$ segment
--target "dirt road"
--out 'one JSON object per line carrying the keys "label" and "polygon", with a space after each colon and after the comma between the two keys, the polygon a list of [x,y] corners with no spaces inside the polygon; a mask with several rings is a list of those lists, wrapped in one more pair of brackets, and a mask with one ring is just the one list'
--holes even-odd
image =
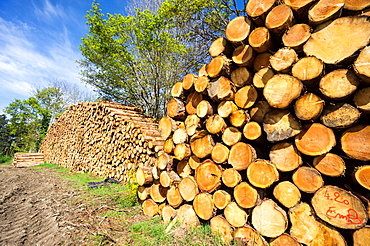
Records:
{"label": "dirt road", "polygon": [[75,217],[76,208],[72,207],[68,202],[72,197],[76,195],[76,191],[64,189],[63,185],[66,181],[49,172],[44,172],[29,168],[16,168],[12,166],[0,166],[0,245],[5,246],[32,245],[48,246],[51,245],[74,245],[70,237],[71,232],[74,228],[71,224]]}

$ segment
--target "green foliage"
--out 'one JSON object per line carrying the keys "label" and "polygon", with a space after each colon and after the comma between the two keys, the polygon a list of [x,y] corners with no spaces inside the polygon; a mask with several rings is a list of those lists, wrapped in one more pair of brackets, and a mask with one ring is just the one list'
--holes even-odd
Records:
{"label": "green foliage", "polygon": [[0,155],[0,165],[10,165],[12,163],[13,157],[4,155]]}
{"label": "green foliage", "polygon": [[6,115],[0,115],[0,156],[3,155],[9,155],[10,153],[10,147],[12,143],[13,139],[12,138],[11,131],[9,127],[8,121],[6,117]]}

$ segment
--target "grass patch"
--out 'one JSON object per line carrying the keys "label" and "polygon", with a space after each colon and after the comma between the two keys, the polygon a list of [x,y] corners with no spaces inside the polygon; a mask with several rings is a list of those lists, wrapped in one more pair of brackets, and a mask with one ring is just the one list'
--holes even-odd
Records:
{"label": "grass patch", "polygon": [[4,156],[0,155],[0,165],[8,165],[12,164],[13,158],[12,156]]}

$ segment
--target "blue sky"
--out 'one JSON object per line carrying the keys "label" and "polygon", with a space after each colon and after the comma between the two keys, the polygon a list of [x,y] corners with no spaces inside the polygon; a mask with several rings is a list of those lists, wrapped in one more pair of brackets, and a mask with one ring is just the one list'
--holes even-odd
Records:
{"label": "blue sky", "polygon": [[[75,61],[83,58],[78,48],[81,42],[81,37],[85,35],[88,30],[84,16],[91,7],[92,0],[0,0],[0,114],[7,105],[16,99],[25,99],[31,96],[34,89],[46,87],[52,80],[59,79],[86,87],[80,82],[79,69]],[[98,0],[104,13],[124,13],[126,0]]]}

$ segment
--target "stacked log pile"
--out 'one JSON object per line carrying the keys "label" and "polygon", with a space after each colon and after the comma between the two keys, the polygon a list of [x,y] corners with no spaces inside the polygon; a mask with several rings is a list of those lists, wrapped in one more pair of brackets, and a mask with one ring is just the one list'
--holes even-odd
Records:
{"label": "stacked log pile", "polygon": [[145,116],[140,108],[133,106],[127,106],[116,103],[102,101],[100,102],[94,102],[80,103],[70,106],[50,127],[39,151],[45,155],[45,161],[63,166],[77,172],[88,172],[103,177],[110,177],[124,182],[133,181],[135,178],[135,172],[138,167],[150,167],[154,165],[157,153],[161,148],[163,141],[159,140],[160,136],[158,129],[158,125],[155,119]]}
{"label": "stacked log pile", "polygon": [[140,168],[136,174],[140,186],[138,193],[145,215],[162,214],[164,221],[178,220],[185,224],[197,226],[200,222],[209,221],[213,232],[221,235],[225,243],[234,240],[243,245],[368,245],[370,234],[369,216],[370,182],[370,117],[370,17],[366,16],[366,8],[370,7],[370,1],[360,0],[280,0],[249,0],[246,6],[247,17],[239,16],[230,21],[225,30],[225,36],[214,40],[209,49],[211,61],[200,69],[198,74],[187,74],[182,81],[173,85],[172,96],[167,105],[167,115],[160,120],[159,127],[165,143],[154,168]]}
{"label": "stacked log pile", "polygon": [[41,153],[16,153],[14,154],[13,165],[16,167],[25,167],[36,166],[44,163],[44,155]]}

